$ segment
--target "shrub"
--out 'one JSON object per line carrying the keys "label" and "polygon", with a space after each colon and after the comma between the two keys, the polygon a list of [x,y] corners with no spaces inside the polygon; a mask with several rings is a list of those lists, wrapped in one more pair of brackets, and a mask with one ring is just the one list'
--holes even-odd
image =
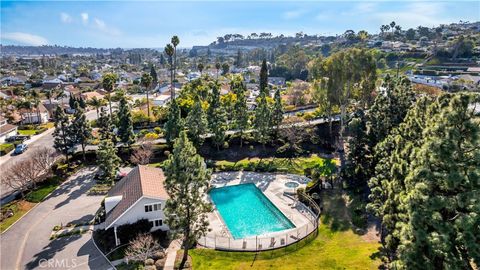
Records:
{"label": "shrub", "polygon": [[145,260],[144,264],[147,266],[148,265],[154,265],[155,261],[153,259],[149,258],[150,259]]}
{"label": "shrub", "polygon": [[118,233],[121,243],[127,243],[139,234],[149,232],[152,227],[151,223],[146,219],[141,219],[136,222],[131,224],[125,224],[118,227]]}
{"label": "shrub", "polygon": [[158,251],[153,255],[153,259],[157,260],[165,258],[165,253],[161,251]]}
{"label": "shrub", "polygon": [[156,270],[156,267],[153,265],[148,265],[144,267],[144,270]]}
{"label": "shrub", "polygon": [[37,135],[40,134],[46,131],[48,129],[46,127],[42,127],[38,129],[35,131],[36,136]]}
{"label": "shrub", "polygon": [[163,269],[165,262],[165,260],[163,259],[159,259],[155,261],[155,266],[157,270]]}
{"label": "shrub", "polygon": [[159,138],[159,135],[158,134],[153,132],[148,132],[150,133],[145,134],[144,138],[147,140],[155,140]]}
{"label": "shrub", "polygon": [[2,156],[8,153],[14,149],[14,145],[9,143],[5,143],[7,144],[0,144],[0,156]]}
{"label": "shrub", "polygon": [[163,133],[162,129],[160,127],[156,127],[153,129],[155,133],[159,135]]}
{"label": "shrub", "polygon": [[139,137],[144,137],[147,133],[148,135],[149,131],[145,129],[143,129],[139,131],[138,136]]}

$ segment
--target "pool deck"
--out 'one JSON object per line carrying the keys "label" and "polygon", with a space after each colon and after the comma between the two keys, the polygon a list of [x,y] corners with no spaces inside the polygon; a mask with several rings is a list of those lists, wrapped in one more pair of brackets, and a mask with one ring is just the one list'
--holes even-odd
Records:
{"label": "pool deck", "polygon": [[295,226],[295,228],[278,232],[274,232],[245,239],[234,239],[231,235],[217,210],[216,209],[208,215],[211,230],[206,237],[200,239],[199,244],[207,247],[226,250],[246,250],[271,249],[276,248],[290,244],[302,238],[311,232],[315,227],[315,218],[312,212],[302,204],[297,201],[294,195],[297,188],[289,188],[284,185],[288,182],[294,182],[299,184],[298,187],[304,187],[311,180],[303,176],[290,174],[244,172],[240,171],[238,172],[226,172],[216,173],[212,175],[212,186],[217,187],[221,187],[249,183],[255,184],[264,194]]}

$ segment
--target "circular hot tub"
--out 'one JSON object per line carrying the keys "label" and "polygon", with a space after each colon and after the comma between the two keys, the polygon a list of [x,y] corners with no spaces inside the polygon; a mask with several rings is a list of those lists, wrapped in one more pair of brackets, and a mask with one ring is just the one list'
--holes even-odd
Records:
{"label": "circular hot tub", "polygon": [[300,185],[299,183],[290,181],[291,182],[286,182],[285,185],[287,188],[296,188]]}

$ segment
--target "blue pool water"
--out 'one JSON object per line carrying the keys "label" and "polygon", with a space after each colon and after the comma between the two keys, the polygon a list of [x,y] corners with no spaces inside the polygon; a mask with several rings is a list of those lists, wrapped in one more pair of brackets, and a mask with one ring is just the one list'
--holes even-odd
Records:
{"label": "blue pool water", "polygon": [[253,184],[249,183],[212,189],[209,193],[211,198],[233,237],[236,239],[250,237],[262,234],[280,231],[296,227],[293,223],[285,217],[259,189]]}

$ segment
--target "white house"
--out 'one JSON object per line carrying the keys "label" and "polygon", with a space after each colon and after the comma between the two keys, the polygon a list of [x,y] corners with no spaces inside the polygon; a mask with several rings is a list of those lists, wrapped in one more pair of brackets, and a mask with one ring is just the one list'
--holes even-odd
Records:
{"label": "white house", "polygon": [[165,106],[171,99],[171,98],[170,94],[163,94],[158,96],[153,99],[153,105],[156,106]]}
{"label": "white house", "polygon": [[165,177],[161,169],[139,165],[120,181],[110,190],[105,199],[105,208],[106,214],[105,229],[114,228],[116,244],[120,244],[117,234],[117,227],[124,224],[134,223],[141,219],[146,219],[150,221],[152,225],[152,231],[160,229],[163,230],[169,230],[168,226],[164,223],[165,217],[163,210],[166,201],[169,197],[164,187],[164,183]]}
{"label": "white house", "polygon": [[13,136],[15,136],[17,133],[17,126],[13,125],[7,123],[7,119],[3,118],[5,117],[0,116],[0,143],[4,143],[7,138]]}
{"label": "white house", "polygon": [[49,112],[46,107],[42,104],[40,103],[37,111],[37,109],[38,108],[32,107],[32,109],[23,109],[19,110],[20,114],[22,118],[22,124],[40,124],[48,122],[49,116]]}

